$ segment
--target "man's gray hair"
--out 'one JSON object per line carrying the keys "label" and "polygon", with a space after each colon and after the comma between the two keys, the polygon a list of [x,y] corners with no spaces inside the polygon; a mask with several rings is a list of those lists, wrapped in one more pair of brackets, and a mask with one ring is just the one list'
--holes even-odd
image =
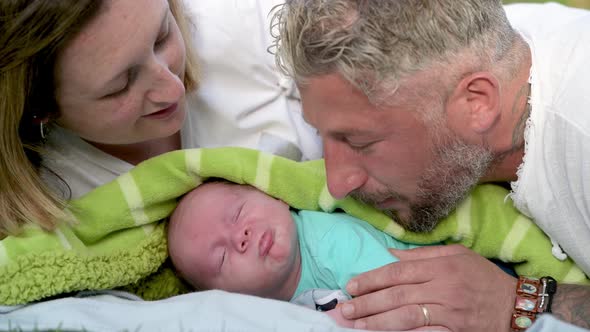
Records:
{"label": "man's gray hair", "polygon": [[[275,7],[272,21],[272,29],[275,40],[273,46],[278,66],[298,83],[305,83],[306,79],[327,74],[338,73],[366,94],[370,99],[380,92],[396,88],[402,79],[425,69],[444,68],[451,64],[458,64],[463,72],[470,71],[489,70],[494,63],[501,61],[509,52],[518,36],[510,25],[500,0],[286,0],[285,4]],[[450,76],[461,74],[444,70]]]}

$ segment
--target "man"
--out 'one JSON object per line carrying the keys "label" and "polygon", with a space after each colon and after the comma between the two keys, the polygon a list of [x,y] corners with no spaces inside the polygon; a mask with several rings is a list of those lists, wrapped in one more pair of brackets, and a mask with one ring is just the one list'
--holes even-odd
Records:
{"label": "man", "polygon": [[[590,100],[586,88],[590,79],[590,13],[555,5],[525,5],[511,9],[510,18],[518,30],[512,29],[500,0],[387,1],[337,0],[291,0],[275,12],[274,25],[280,30],[275,43],[279,65],[297,82],[302,98],[304,118],[319,131],[323,140],[329,191],[336,198],[352,195],[389,213],[409,230],[425,232],[430,230],[461,201],[474,185],[485,182],[511,182],[513,199],[518,209],[532,218],[554,241],[554,255],[562,259],[568,255],[590,275],[590,180],[586,174],[590,166]],[[422,248],[395,254],[402,260],[352,279],[347,289],[357,297],[342,309],[345,316],[356,321],[358,328],[405,330],[427,325],[458,331],[509,331],[515,303],[517,279],[507,277],[485,259],[460,246]],[[557,317],[583,327],[590,328],[590,288],[560,283],[553,299],[552,312]]]}

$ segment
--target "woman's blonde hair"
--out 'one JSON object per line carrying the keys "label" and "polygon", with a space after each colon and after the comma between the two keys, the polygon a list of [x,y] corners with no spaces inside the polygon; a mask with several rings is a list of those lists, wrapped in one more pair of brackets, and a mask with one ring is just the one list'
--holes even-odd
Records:
{"label": "woman's blonde hair", "polygon": [[188,93],[197,89],[199,84],[200,70],[197,57],[192,44],[194,29],[195,28],[189,17],[185,13],[185,9],[182,0],[168,0],[171,11],[176,20],[182,35],[185,44],[186,56],[186,65],[184,79],[184,83],[187,93]]}
{"label": "woman's blonde hair", "polygon": [[[12,234],[17,234],[24,224],[36,224],[48,230],[52,229],[58,220],[65,216],[63,210],[65,203],[64,198],[51,190],[41,178],[39,171],[41,167],[43,139],[39,122],[48,119],[55,119],[60,115],[55,98],[54,68],[57,55],[91,20],[99,14],[104,2],[96,0],[12,0],[0,2],[0,87],[0,238]],[[184,14],[184,9],[181,0],[168,0],[171,10],[177,21],[186,45],[187,54],[184,81],[187,92],[196,89],[198,84],[198,68],[191,44],[191,28],[189,20]]]}

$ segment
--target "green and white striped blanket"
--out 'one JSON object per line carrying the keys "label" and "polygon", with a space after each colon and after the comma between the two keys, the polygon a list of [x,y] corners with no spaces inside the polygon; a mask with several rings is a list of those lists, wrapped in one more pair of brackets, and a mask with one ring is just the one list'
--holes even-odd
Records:
{"label": "green and white striped blanket", "polygon": [[164,268],[167,255],[165,220],[177,205],[177,199],[210,177],[224,178],[233,182],[250,184],[300,209],[330,211],[341,209],[404,241],[417,243],[452,242],[461,243],[488,257],[516,263],[516,273],[532,276],[551,275],[561,281],[588,283],[586,276],[569,259],[563,262],[556,260],[551,254],[551,242],[530,220],[518,213],[509,200],[505,204],[506,190],[496,186],[487,185],[476,188],[467,200],[431,234],[416,234],[404,231],[400,226],[378,211],[352,199],[334,200],[327,190],[323,160],[299,163],[253,150],[238,148],[217,148],[174,151],[143,162],[129,172],[80,198],[72,201],[67,210],[71,220],[64,221],[52,232],[45,232],[37,227],[29,226],[17,237],[11,236],[0,241],[0,305],[22,304],[59,294],[89,289],[126,288],[147,299],[158,299],[178,294],[187,290],[170,268]]}

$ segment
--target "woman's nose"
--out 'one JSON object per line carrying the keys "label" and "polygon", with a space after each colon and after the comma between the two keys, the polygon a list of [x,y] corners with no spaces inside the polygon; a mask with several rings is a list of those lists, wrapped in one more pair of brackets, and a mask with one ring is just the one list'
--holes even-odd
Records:
{"label": "woman's nose", "polygon": [[178,102],[185,94],[185,87],[183,81],[178,75],[171,71],[167,64],[162,62],[155,62],[153,68],[153,83],[149,91],[147,96],[149,100],[156,104],[169,105]]}

